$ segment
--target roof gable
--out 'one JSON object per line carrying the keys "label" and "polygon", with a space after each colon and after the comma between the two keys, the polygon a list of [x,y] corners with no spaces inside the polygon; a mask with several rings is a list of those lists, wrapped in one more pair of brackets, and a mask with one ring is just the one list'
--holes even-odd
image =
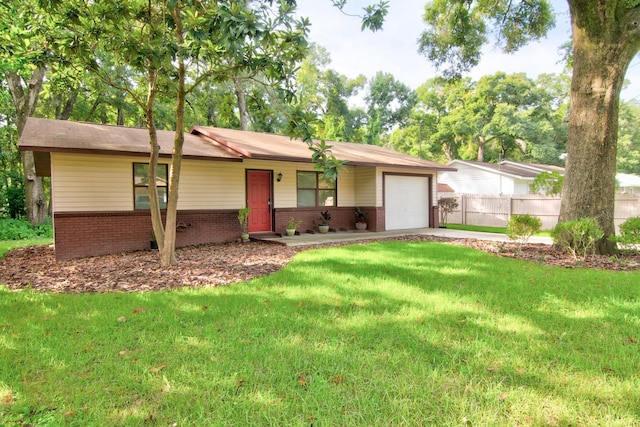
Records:
{"label": "roof gable", "polygon": [[[248,158],[254,159],[305,162],[310,162],[311,153],[309,147],[299,139],[291,139],[289,136],[221,128],[194,126],[191,133],[202,135],[239,153]],[[415,168],[435,170],[456,170],[436,162],[420,159],[379,146],[345,142],[327,141],[333,155],[337,158],[356,166],[395,166],[403,168]]]}
{"label": "roof gable", "polygon": [[[147,129],[58,120],[35,118],[29,118],[19,142],[20,149],[37,152],[71,152],[88,153],[86,152],[123,155],[146,155],[150,154],[149,134]],[[216,146],[195,135],[185,134],[185,139],[183,147],[183,157],[188,158],[215,158],[221,160],[241,161],[241,156],[237,153],[220,146]],[[171,131],[159,130],[157,136],[161,156],[166,157],[170,156],[172,151],[175,132]]]}

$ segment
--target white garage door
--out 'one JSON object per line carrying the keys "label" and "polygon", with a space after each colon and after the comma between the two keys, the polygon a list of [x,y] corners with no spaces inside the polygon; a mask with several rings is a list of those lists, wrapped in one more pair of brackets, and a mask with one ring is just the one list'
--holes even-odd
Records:
{"label": "white garage door", "polygon": [[418,228],[424,228],[429,226],[429,181],[428,177],[416,176],[407,176],[385,175],[385,226],[386,230],[394,230]]}

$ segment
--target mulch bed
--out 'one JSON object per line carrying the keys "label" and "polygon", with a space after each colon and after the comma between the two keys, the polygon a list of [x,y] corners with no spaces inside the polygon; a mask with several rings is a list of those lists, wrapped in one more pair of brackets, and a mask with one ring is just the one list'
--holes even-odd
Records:
{"label": "mulch bed", "polygon": [[[274,273],[290,262],[298,251],[319,247],[290,247],[260,242],[220,244],[181,248],[176,251],[178,265],[165,269],[159,267],[158,253],[154,251],[144,251],[62,261],[56,261],[53,246],[36,246],[11,250],[0,261],[0,282],[12,289],[31,289],[50,292],[106,292],[155,291],[189,287],[205,287],[226,285]],[[619,271],[640,270],[640,256],[638,252],[620,254],[616,257],[594,256],[578,264],[571,256],[559,252],[549,245],[527,244],[518,249],[516,244],[490,242],[472,239],[451,239],[432,236],[417,235],[379,240],[412,241],[437,241],[466,246],[505,257],[516,258],[544,264],[572,268],[579,267]],[[372,242],[368,240],[360,242],[334,243],[322,245],[323,247]]]}

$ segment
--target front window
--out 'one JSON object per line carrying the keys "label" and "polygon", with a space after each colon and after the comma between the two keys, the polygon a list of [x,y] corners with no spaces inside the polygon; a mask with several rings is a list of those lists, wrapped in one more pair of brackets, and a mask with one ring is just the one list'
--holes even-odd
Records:
{"label": "front window", "polygon": [[[149,163],[134,163],[133,166],[134,192],[134,209],[150,209],[148,177]],[[168,164],[157,164],[156,179],[157,192],[161,209],[166,209],[168,189]]]}
{"label": "front window", "polygon": [[322,172],[299,171],[297,174],[297,207],[316,207],[337,206],[336,187],[336,181],[325,178]]}

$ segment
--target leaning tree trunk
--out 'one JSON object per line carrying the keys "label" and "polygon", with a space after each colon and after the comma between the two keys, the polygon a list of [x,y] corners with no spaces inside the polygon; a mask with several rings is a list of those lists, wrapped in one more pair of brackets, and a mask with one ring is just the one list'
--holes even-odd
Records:
{"label": "leaning tree trunk", "polygon": [[604,230],[604,237],[597,243],[597,251],[602,254],[612,254],[615,250],[615,244],[609,239],[615,234],[614,219],[616,162],[619,98],[626,71],[636,51],[630,48],[627,31],[618,23],[610,5],[616,2],[570,0],[572,21],[574,65],[570,96],[571,109],[568,132],[568,153],[561,209],[559,221],[575,220],[586,217],[594,218]]}
{"label": "leaning tree trunk", "polygon": [[150,140],[150,153],[148,173],[148,188],[152,228],[160,253],[163,251],[165,235],[157,191],[157,184],[156,180],[157,174],[157,167],[159,155],[159,146],[157,138],[157,133],[155,125],[154,110],[155,100],[157,92],[157,70],[150,64],[147,69],[149,82],[148,87],[147,102],[145,108],[145,118]]}
{"label": "leaning tree trunk", "polygon": [[78,87],[68,91],[68,96],[65,101],[62,94],[60,94],[54,99],[55,111],[56,109],[55,118],[58,120],[68,120],[72,113],[76,103],[79,90]]}
{"label": "leaning tree trunk", "polygon": [[[26,125],[27,120],[35,111],[46,71],[45,66],[40,66],[33,71],[30,79],[23,84],[22,78],[16,72],[10,71],[5,72],[7,84],[16,109],[16,123],[19,137],[21,136]],[[44,223],[48,212],[47,203],[44,191],[43,179],[36,174],[33,152],[27,151],[21,153],[24,177],[25,201],[27,212],[27,220],[33,224],[40,224]]]}
{"label": "leaning tree trunk", "polygon": [[[186,78],[186,68],[184,58],[178,55],[177,62],[177,87],[176,110],[176,128],[172,153],[171,166],[169,173],[168,202],[167,202],[164,246],[160,254],[162,268],[177,264],[175,251],[176,243],[177,221],[177,210],[179,194],[179,185],[183,153],[184,137],[184,114],[186,94],[185,82]],[[177,5],[171,12],[176,28],[176,32],[178,45],[183,45],[183,30],[179,6]]]}

